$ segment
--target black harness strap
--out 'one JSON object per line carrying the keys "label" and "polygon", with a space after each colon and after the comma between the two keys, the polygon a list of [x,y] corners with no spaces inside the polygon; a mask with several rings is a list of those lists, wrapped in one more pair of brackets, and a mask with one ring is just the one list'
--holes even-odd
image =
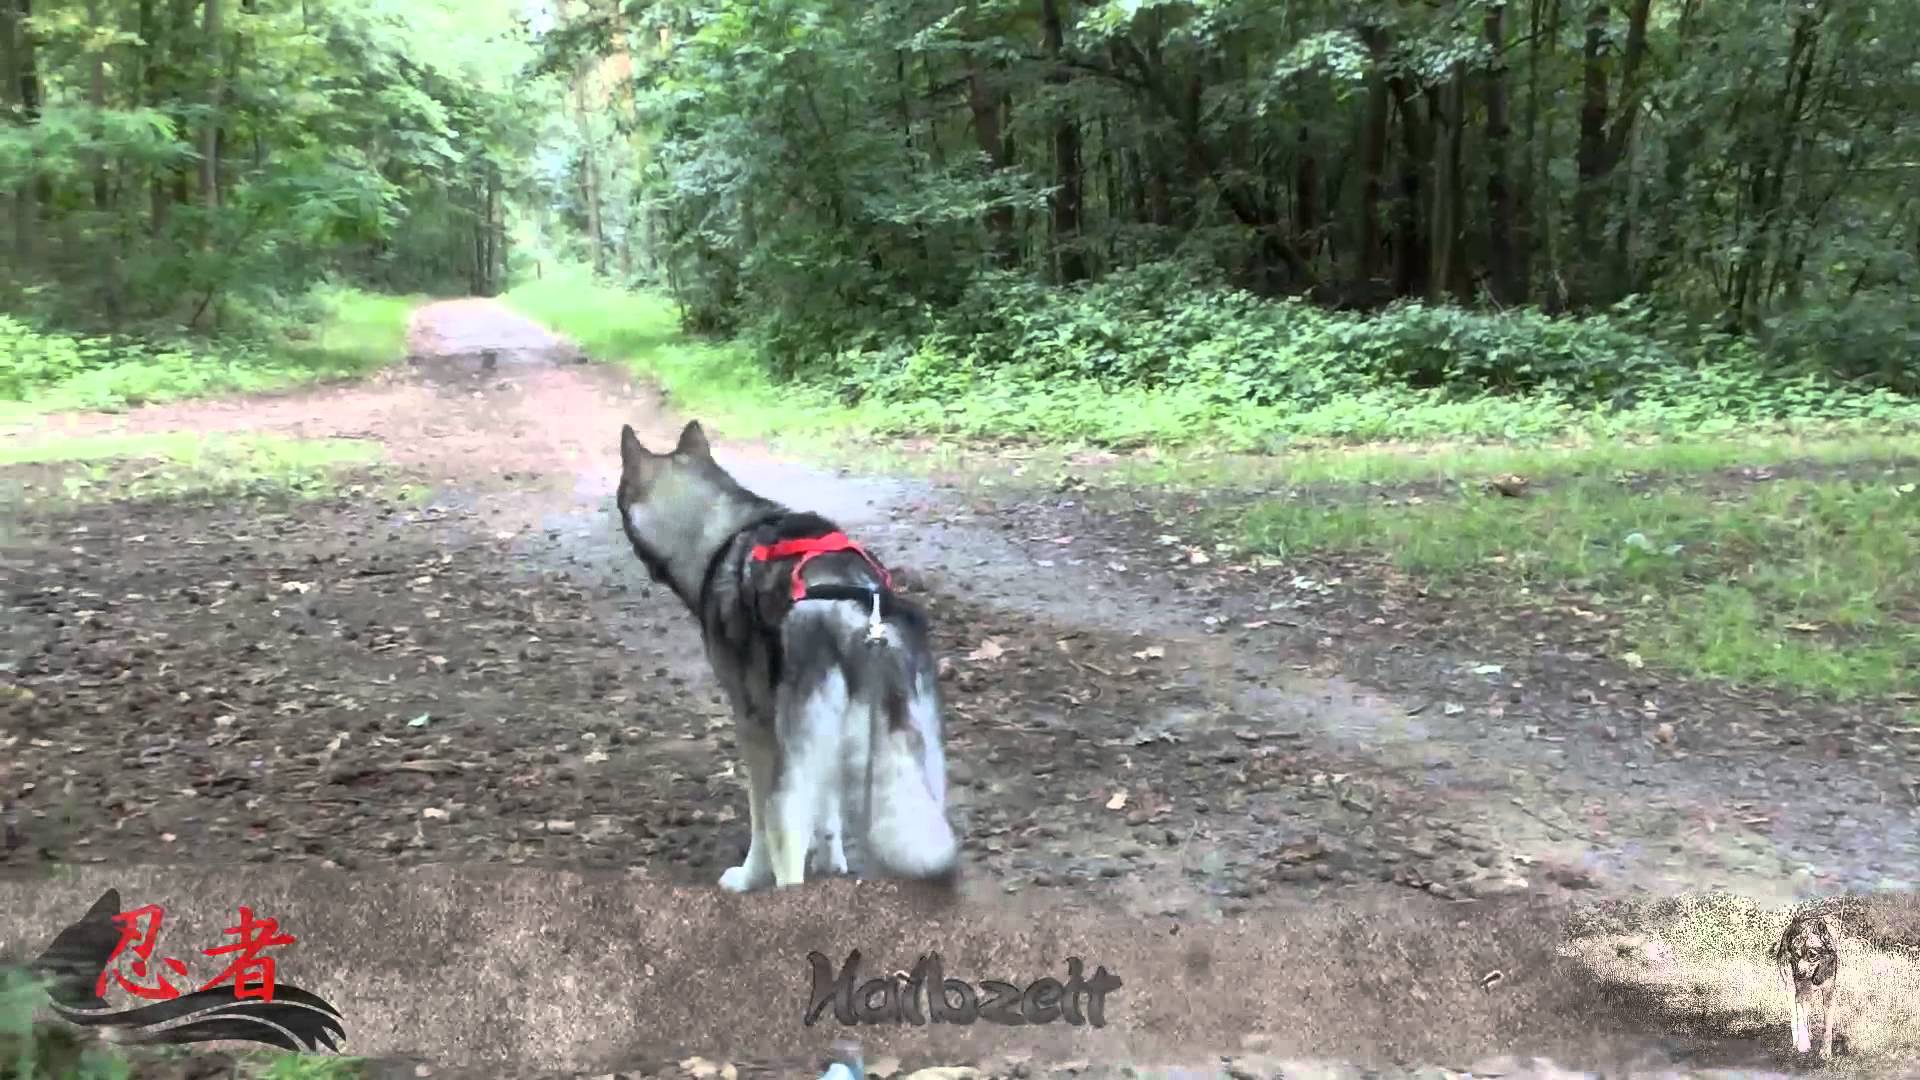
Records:
{"label": "black harness strap", "polygon": [[704,618],[714,578],[726,556],[732,551],[742,536],[774,522],[787,515],[789,511],[782,509],[764,514],[752,520],[729,535],[723,543],[717,546],[704,572],[698,594],[699,615]]}

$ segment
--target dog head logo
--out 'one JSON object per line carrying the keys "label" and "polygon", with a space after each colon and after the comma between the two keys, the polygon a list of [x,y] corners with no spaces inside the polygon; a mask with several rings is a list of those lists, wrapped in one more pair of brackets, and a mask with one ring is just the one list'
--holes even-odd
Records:
{"label": "dog head logo", "polygon": [[[78,1026],[103,1028],[116,1042],[181,1044],[228,1040],[251,1041],[293,1052],[338,1051],[345,1035],[342,1017],[332,1005],[310,991],[273,979],[273,960],[260,954],[266,949],[294,943],[296,939],[280,931],[277,919],[256,917],[251,908],[241,907],[238,943],[205,950],[207,956],[232,956],[224,973],[189,992],[174,984],[188,971],[182,960],[155,956],[164,911],[154,904],[122,912],[119,891],[109,888],[78,921],[59,932],[29,970],[45,980],[50,1005],[60,1017]],[[115,1009],[103,995],[116,982],[121,991],[144,1003],[131,1009]],[[131,963],[136,981],[115,970],[115,961],[124,953],[138,958]]]}

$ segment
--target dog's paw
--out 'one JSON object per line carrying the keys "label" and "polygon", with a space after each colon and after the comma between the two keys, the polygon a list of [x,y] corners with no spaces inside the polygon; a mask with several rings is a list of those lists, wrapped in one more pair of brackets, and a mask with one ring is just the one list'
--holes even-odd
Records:
{"label": "dog's paw", "polygon": [[739,865],[726,870],[719,879],[719,884],[722,888],[731,892],[740,893],[751,892],[765,883],[755,881],[747,865]]}

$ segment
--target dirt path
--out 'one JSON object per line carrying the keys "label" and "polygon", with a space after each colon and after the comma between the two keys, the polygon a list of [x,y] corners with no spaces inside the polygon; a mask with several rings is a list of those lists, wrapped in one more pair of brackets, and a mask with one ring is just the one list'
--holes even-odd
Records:
{"label": "dirt path", "polygon": [[[727,722],[690,625],[667,594],[648,590],[611,517],[620,423],[660,444],[679,428],[655,397],[494,303],[458,300],[419,311],[409,361],[375,382],[264,399],[148,408],[123,416],[63,416],[31,438],[113,431],[242,431],[379,440],[396,466],[434,489],[424,506],[366,494],[303,504],[233,502],[32,513],[6,542],[5,565],[37,570],[7,580],[4,644],[14,680],[35,697],[8,703],[27,845],[13,859],[321,861],[343,866],[456,860],[643,868],[663,880],[709,886],[745,847],[745,821]],[[1559,637],[1467,636],[1418,601],[1329,586],[1337,567],[1248,568],[1186,551],[1177,499],[1089,507],[1081,495],[1038,492],[987,502],[964,486],[827,473],[782,461],[719,430],[719,456],[750,488],[836,518],[891,563],[930,606],[949,660],[954,807],[972,853],[978,902],[1082,902],[1198,921],[1389,889],[1423,905],[1534,891],[1557,900],[1723,885],[1764,901],[1920,880],[1912,742],[1834,710],[1807,713],[1809,736],[1782,704],[1607,670]]]}

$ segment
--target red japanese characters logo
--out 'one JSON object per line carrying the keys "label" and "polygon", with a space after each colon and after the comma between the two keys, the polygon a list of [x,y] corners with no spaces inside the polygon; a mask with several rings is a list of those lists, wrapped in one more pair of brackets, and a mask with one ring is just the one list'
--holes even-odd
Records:
{"label": "red japanese characters logo", "polygon": [[[149,1001],[173,1000],[182,992],[163,976],[148,973],[165,914],[161,906],[150,904],[114,916],[112,922],[120,928],[121,936],[95,986],[95,996],[104,997],[110,975],[127,994]],[[241,941],[229,945],[202,950],[208,957],[240,953],[220,975],[200,987],[201,992],[231,980],[236,998],[273,1001],[275,959],[260,955],[266,948],[296,943],[296,938],[279,932],[276,918],[256,919],[250,906],[240,906],[240,924],[225,931],[227,935],[240,935]],[[130,947],[136,958],[129,964],[135,977],[143,979],[152,978],[157,985],[141,986],[110,966]],[[160,963],[178,976],[186,976],[187,966],[179,960],[167,956]]]}
{"label": "red japanese characters logo", "polygon": [[[53,979],[47,990],[54,1009],[73,1024],[139,1029],[126,1041],[183,1043],[228,1040],[255,1041],[294,1051],[338,1050],[345,1031],[339,1014],[328,1002],[298,987],[279,983],[273,950],[296,944],[299,939],[283,931],[277,918],[258,915],[251,906],[239,905],[237,923],[223,931],[229,942],[198,951],[225,966],[210,979],[193,989],[187,962],[159,950],[166,911],[156,903],[121,911],[118,890],[108,890],[79,921],[60,932],[33,968]],[[117,1012],[105,998],[112,987],[144,1004]]]}

